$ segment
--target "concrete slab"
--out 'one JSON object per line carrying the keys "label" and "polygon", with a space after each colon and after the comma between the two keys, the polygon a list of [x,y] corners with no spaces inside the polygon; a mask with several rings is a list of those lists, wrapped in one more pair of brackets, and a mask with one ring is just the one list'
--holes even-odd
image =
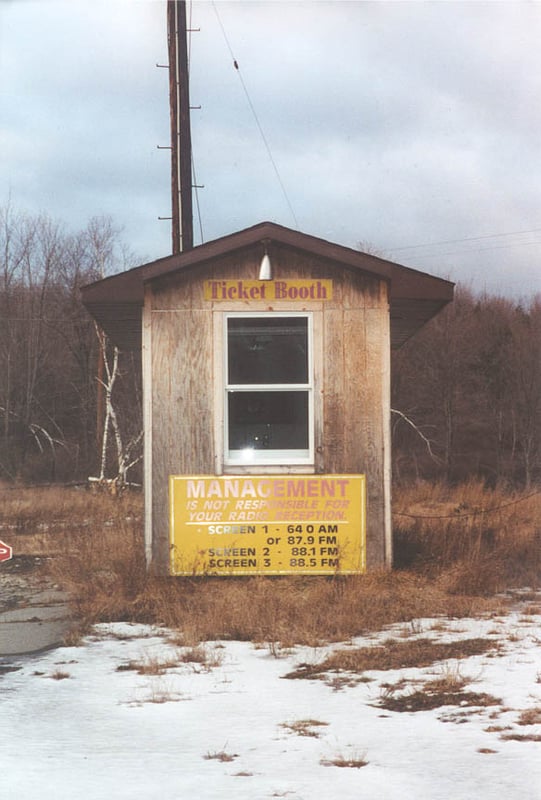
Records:
{"label": "concrete slab", "polygon": [[66,635],[75,625],[68,604],[68,595],[38,568],[24,570],[4,569],[0,571],[0,657],[28,654],[61,645]]}
{"label": "concrete slab", "polygon": [[8,622],[0,619],[0,656],[8,656],[28,654],[51,648],[62,644],[65,636],[73,626],[73,620],[65,616],[48,619],[38,619]]}
{"label": "concrete slab", "polygon": [[69,617],[69,613],[67,605],[58,603],[53,605],[30,605],[16,608],[0,613],[0,626],[4,624],[29,622],[27,623],[48,622]]}

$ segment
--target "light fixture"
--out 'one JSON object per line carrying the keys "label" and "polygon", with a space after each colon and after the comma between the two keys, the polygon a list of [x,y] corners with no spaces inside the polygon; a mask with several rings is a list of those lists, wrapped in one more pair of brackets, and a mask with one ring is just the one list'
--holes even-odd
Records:
{"label": "light fixture", "polygon": [[272,280],[272,268],[270,259],[267,250],[267,246],[265,243],[265,251],[261,261],[259,275],[259,280]]}

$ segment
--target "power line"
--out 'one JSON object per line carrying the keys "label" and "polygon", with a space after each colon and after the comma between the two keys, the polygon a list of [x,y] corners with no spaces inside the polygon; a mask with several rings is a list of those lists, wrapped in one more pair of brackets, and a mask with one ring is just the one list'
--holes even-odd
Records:
{"label": "power line", "polygon": [[387,249],[387,252],[394,252],[425,247],[437,246],[451,244],[455,244],[464,242],[477,241],[494,238],[535,233],[541,232],[541,228],[534,229],[515,231],[493,234],[449,240],[438,241],[404,246],[396,248]]}
{"label": "power line", "polygon": [[513,244],[501,245],[497,245],[490,247],[473,248],[468,250],[456,250],[454,251],[417,254],[412,254],[411,258],[418,260],[429,258],[438,258],[446,256],[450,256],[461,255],[465,256],[485,252],[503,249],[510,249],[525,246],[537,246],[541,245],[541,241],[534,241],[532,242],[518,242]]}
{"label": "power line", "polygon": [[192,150],[192,167],[193,183],[195,198],[197,214],[198,221],[200,234],[201,243],[204,243],[203,229],[199,198],[198,185],[195,164],[193,154],[193,147]]}
{"label": "power line", "polygon": [[501,510],[521,503],[537,495],[541,494],[541,491],[537,490],[533,492],[517,499],[491,508],[474,510],[472,512],[441,515],[418,515],[410,514],[405,512],[393,511],[393,515],[417,519],[458,519],[478,516],[493,513]]}
{"label": "power line", "polygon": [[277,179],[295,224],[296,229],[299,230],[299,224],[281,177],[267,140],[242,75],[240,69],[238,62],[234,54],[229,41],[223,24],[217,9],[216,4],[213,0],[212,5],[221,29],[233,62],[233,65],[238,75],[246,97],[266,149]]}

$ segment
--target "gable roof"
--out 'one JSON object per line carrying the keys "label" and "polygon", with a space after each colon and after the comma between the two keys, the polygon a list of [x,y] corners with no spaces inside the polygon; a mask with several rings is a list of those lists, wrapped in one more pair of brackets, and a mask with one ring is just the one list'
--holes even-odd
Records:
{"label": "gable roof", "polygon": [[391,344],[393,348],[399,347],[448,303],[453,299],[454,284],[446,280],[346,247],[269,222],[263,222],[254,226],[203,244],[187,251],[151,262],[82,287],[82,302],[103,329],[120,348],[126,350],[139,350],[141,346],[141,324],[145,283],[166,275],[210,262],[219,257],[251,248],[264,242],[275,243],[315,256],[331,260],[351,269],[356,269],[388,281],[390,286]]}

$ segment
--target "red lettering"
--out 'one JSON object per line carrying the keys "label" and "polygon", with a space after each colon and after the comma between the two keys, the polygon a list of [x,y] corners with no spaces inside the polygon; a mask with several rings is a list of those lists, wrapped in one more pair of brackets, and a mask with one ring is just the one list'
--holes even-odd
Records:
{"label": "red lettering", "polygon": [[225,299],[226,283],[225,281],[210,281],[211,293],[211,300],[218,300]]}

